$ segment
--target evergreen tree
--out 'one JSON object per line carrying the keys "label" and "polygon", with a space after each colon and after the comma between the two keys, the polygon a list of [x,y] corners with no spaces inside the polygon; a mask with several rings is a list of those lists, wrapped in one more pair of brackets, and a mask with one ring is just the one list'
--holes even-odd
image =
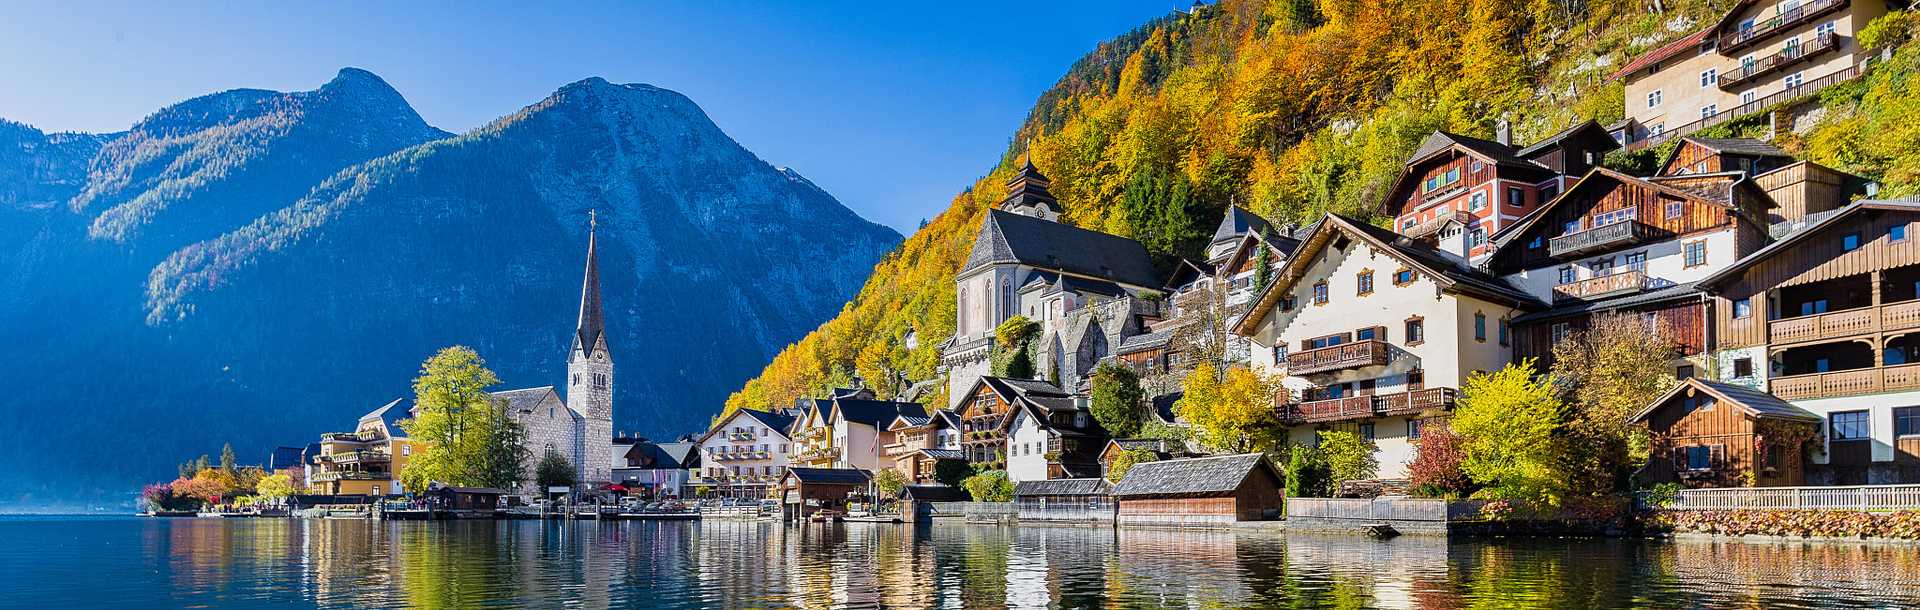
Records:
{"label": "evergreen tree", "polygon": [[223,445],[220,460],[220,469],[230,473],[234,472],[236,465],[236,458],[235,453],[230,443]]}
{"label": "evergreen tree", "polygon": [[1258,250],[1255,260],[1254,293],[1258,294],[1263,293],[1270,284],[1273,278],[1272,259],[1271,249],[1267,244],[1271,243],[1272,237],[1270,228],[1263,230],[1262,241],[1255,246]]}
{"label": "evergreen tree", "polygon": [[542,492],[551,487],[570,486],[575,484],[575,468],[566,457],[556,452],[548,452],[541,459],[536,467],[535,476],[537,484]]}
{"label": "evergreen tree", "polygon": [[1132,370],[1111,362],[1101,364],[1094,372],[1091,384],[1090,411],[1094,419],[1114,438],[1130,438],[1137,434],[1144,420],[1141,404],[1144,398],[1139,378]]}

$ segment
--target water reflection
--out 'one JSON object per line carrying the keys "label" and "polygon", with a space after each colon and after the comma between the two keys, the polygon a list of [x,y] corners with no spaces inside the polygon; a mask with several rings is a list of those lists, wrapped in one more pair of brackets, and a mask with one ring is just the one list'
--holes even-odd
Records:
{"label": "water reflection", "polygon": [[185,520],[0,518],[0,573],[14,585],[0,588],[0,607],[94,606],[108,603],[138,607],[297,605],[321,607],[655,607],[1122,608],[1821,607],[1920,606],[1920,547],[1819,543],[1503,540],[1455,543],[1419,537],[1380,541],[1336,536],[1242,532],[1041,527],[864,525],[787,527],[763,523],[370,522],[353,520]]}

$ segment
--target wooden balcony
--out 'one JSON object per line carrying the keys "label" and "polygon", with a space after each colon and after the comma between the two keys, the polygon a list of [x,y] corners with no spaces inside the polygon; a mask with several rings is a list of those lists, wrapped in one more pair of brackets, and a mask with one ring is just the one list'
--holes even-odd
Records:
{"label": "wooden balcony", "polygon": [[1636,221],[1621,221],[1574,233],[1549,239],[1549,254],[1554,257],[1573,256],[1628,246],[1642,242],[1652,237],[1655,232],[1652,227]]}
{"label": "wooden balcony", "polygon": [[1860,369],[1846,371],[1775,377],[1769,381],[1769,391],[1785,401],[1873,394],[1920,389],[1920,363],[1887,367]]}
{"label": "wooden balcony", "polygon": [[1404,392],[1302,402],[1297,404],[1280,404],[1279,408],[1282,421],[1288,425],[1345,421],[1382,417],[1414,415],[1433,410],[1450,410],[1455,402],[1457,391],[1453,388],[1429,388]]}
{"label": "wooden balcony", "polygon": [[1847,0],[1811,0],[1789,11],[1784,11],[1769,19],[1758,21],[1750,28],[1741,29],[1719,36],[1717,49],[1721,54],[1730,56],[1737,50],[1764,40],[1769,37],[1808,23],[1820,17],[1843,8],[1848,4]]}
{"label": "wooden balcony", "polygon": [[1385,365],[1388,361],[1389,348],[1385,342],[1377,340],[1368,340],[1303,351],[1288,355],[1289,374],[1300,375],[1371,366]]}
{"label": "wooden balcony", "polygon": [[1718,76],[1718,86],[1723,90],[1731,91],[1741,87],[1751,85],[1754,80],[1808,60],[1823,53],[1836,49],[1840,42],[1836,35],[1828,33],[1817,36],[1811,41],[1787,48],[1777,53],[1755,61],[1752,65],[1742,65]]}
{"label": "wooden balcony", "polygon": [[1589,300],[1637,292],[1646,288],[1649,278],[1644,271],[1632,270],[1555,286],[1552,291],[1555,303],[1570,301]]}
{"label": "wooden balcony", "polygon": [[1883,305],[1865,307],[1821,314],[1782,319],[1769,322],[1769,338],[1773,345],[1784,345],[1824,341],[1883,332],[1920,328],[1920,300],[1912,300]]}
{"label": "wooden balcony", "polygon": [[362,450],[361,451],[337,452],[330,455],[330,461],[343,464],[350,463],[387,463],[391,461],[391,456],[385,452]]}
{"label": "wooden balcony", "polygon": [[1439,231],[1451,222],[1457,222],[1463,225],[1471,224],[1473,217],[1465,212],[1455,211],[1450,213],[1441,213],[1434,218],[1417,224],[1403,231],[1402,234],[1409,238],[1418,239],[1431,235]]}

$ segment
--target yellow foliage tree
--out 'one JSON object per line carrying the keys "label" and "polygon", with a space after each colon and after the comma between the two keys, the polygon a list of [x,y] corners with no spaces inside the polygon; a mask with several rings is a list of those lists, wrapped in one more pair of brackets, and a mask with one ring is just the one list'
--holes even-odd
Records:
{"label": "yellow foliage tree", "polygon": [[1178,414],[1193,425],[1198,441],[1215,451],[1228,452],[1268,451],[1277,447],[1282,437],[1282,429],[1275,408],[1275,396],[1280,387],[1276,381],[1265,378],[1245,367],[1231,367],[1222,375],[1212,363],[1200,363],[1185,379],[1185,392],[1175,406]]}

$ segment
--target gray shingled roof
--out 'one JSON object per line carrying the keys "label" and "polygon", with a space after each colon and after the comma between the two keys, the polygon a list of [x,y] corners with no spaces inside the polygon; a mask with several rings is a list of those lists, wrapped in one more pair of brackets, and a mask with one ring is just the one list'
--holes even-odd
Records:
{"label": "gray shingled roof", "polygon": [[1416,150],[1410,159],[1410,164],[1419,162],[1455,145],[1466,149],[1499,165],[1542,172],[1550,171],[1543,166],[1521,158],[1511,146],[1501,144],[1497,142],[1441,131],[1434,131]]}
{"label": "gray shingled roof", "polygon": [[1768,393],[1749,387],[1697,378],[1687,378],[1630,418],[1628,422],[1640,422],[1663,406],[1669,404],[1684,391],[1690,388],[1703,390],[1720,401],[1740,409],[1752,416],[1803,421],[1818,422],[1823,419],[1819,416]]}
{"label": "gray shingled roof", "polygon": [[902,415],[926,417],[924,406],[918,403],[860,399],[842,398],[834,401],[842,418],[848,421],[879,427],[890,424],[894,418]]}
{"label": "gray shingled roof", "polygon": [[775,413],[750,409],[740,409],[740,412],[785,436],[792,425],[795,418],[786,414],[785,409],[780,413]]}
{"label": "gray shingled roof", "polygon": [[1266,464],[1263,453],[1242,454],[1150,462],[1133,466],[1113,491],[1116,497],[1165,496],[1213,496],[1233,493],[1257,468],[1266,468],[1272,473],[1271,466]]}
{"label": "gray shingled roof", "polygon": [[553,391],[553,386],[537,387],[500,391],[491,393],[494,398],[504,401],[506,406],[509,410],[530,411],[536,407],[546,394]]}
{"label": "gray shingled roof", "polygon": [[1249,211],[1236,205],[1230,205],[1224,214],[1221,222],[1217,227],[1211,241],[1215,243],[1239,238],[1250,233],[1255,234],[1263,234],[1269,231],[1271,226],[1268,221]]}
{"label": "gray shingled roof", "polygon": [[1751,156],[1791,158],[1790,154],[1764,141],[1752,138],[1718,138],[1684,137],[1683,140],[1690,140],[1718,153]]}
{"label": "gray shingled roof", "polygon": [[962,275],[990,264],[1011,263],[1105,279],[1141,287],[1159,286],[1159,277],[1144,246],[1131,239],[995,209],[990,209],[962,271]]}
{"label": "gray shingled roof", "polygon": [[865,485],[871,477],[865,470],[853,469],[790,467],[788,470],[790,474],[802,482],[812,484],[828,484]]}
{"label": "gray shingled roof", "polygon": [[1119,347],[1114,350],[1115,354],[1127,354],[1168,345],[1173,334],[1172,328],[1160,331],[1131,336],[1123,340]]}
{"label": "gray shingled roof", "polygon": [[1579,302],[1547,310],[1529,313],[1514,318],[1511,323],[1520,324],[1614,310],[1648,304],[1688,298],[1697,298],[1702,294],[1693,283],[1683,283],[1609,298]]}
{"label": "gray shingled roof", "polygon": [[1015,497],[1028,496],[1083,496],[1087,495],[1104,496],[1112,494],[1113,486],[1104,479],[1098,478],[1077,478],[1073,479],[1057,479],[1021,481],[1016,484],[1014,493]]}
{"label": "gray shingled roof", "polygon": [[898,494],[899,499],[926,502],[970,501],[971,497],[964,489],[945,485],[905,485]]}
{"label": "gray shingled roof", "polygon": [[928,449],[925,448],[917,450],[917,453],[923,454],[931,458],[938,460],[966,460],[965,454],[961,450],[955,449]]}
{"label": "gray shingled roof", "polygon": [[1341,216],[1344,223],[1368,235],[1400,255],[1443,275],[1457,285],[1486,296],[1496,296],[1511,300],[1521,305],[1542,306],[1539,300],[1505,281],[1477,267],[1471,267],[1426,245],[1409,240],[1394,232],[1357,220]]}
{"label": "gray shingled roof", "polygon": [[1541,152],[1546,148],[1583,130],[1590,129],[1599,130],[1600,134],[1611,139],[1608,129],[1601,127],[1595,120],[1589,119],[1569,127],[1516,151],[1516,155],[1525,158]]}

